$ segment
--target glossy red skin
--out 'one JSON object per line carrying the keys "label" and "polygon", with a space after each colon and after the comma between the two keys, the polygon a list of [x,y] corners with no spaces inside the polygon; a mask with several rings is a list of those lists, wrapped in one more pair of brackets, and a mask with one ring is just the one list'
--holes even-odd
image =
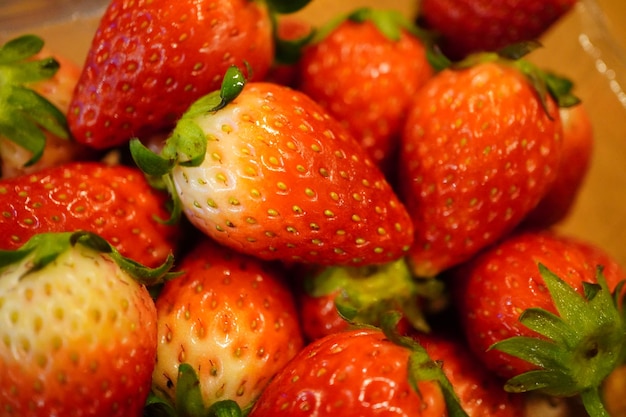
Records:
{"label": "glossy red skin", "polygon": [[585,104],[580,103],[573,107],[560,108],[560,113],[563,126],[563,142],[562,157],[555,180],[538,205],[528,214],[521,227],[545,228],[555,225],[566,219],[574,208],[590,166],[595,142],[591,120]]}
{"label": "glossy red skin", "polygon": [[393,158],[397,149],[400,131],[413,95],[434,72],[427,61],[425,48],[421,40],[403,30],[398,41],[390,40],[370,21],[359,23],[347,20],[318,42],[304,49],[300,67],[300,76],[298,88],[318,102],[347,127],[376,163],[386,171],[393,166]]}
{"label": "glossy red skin", "polygon": [[273,44],[271,40],[271,24],[266,7],[260,3],[243,0],[157,0],[149,2],[113,0],[105,11],[93,40],[68,113],[68,125],[77,141],[99,149],[104,149],[125,143],[132,137],[146,138],[155,133],[170,128],[192,102],[201,96],[219,89],[225,72],[230,65],[237,65],[245,71],[247,63],[251,68],[250,79],[258,80],[264,77],[273,60]]}
{"label": "glossy red skin", "polygon": [[450,381],[460,401],[461,406],[469,416],[476,417],[482,416],[497,417],[524,417],[525,404],[523,395],[508,393],[503,389],[504,381],[489,370],[468,350],[464,339],[458,335],[445,335],[435,330],[432,334],[417,333],[413,335],[426,350],[431,358],[442,363],[442,368],[446,376]]}
{"label": "glossy red skin", "polygon": [[431,416],[441,417],[447,415],[442,393],[438,385],[433,382],[419,382],[421,397],[410,386],[407,379],[408,350],[390,341],[379,330],[351,330],[344,332],[336,333],[317,340],[306,346],[270,383],[259,398],[248,417],[283,416],[297,417],[310,416],[322,417],[339,415],[347,417],[388,416],[404,417]]}
{"label": "glossy red skin", "polygon": [[537,336],[534,332],[523,326],[519,321],[520,314],[528,308],[537,307],[556,313],[555,307],[539,274],[538,263],[542,263],[581,294],[583,290],[582,281],[596,283],[596,265],[603,265],[608,286],[612,291],[620,281],[626,278],[626,271],[608,253],[588,242],[546,231],[536,231],[516,234],[499,243],[454,271],[453,278],[450,284],[454,300],[469,347],[487,367],[507,379],[533,368],[529,363],[496,350],[486,351],[493,343],[515,336]]}
{"label": "glossy red skin", "polygon": [[441,47],[445,53],[454,59],[459,59],[472,52],[483,51],[494,51],[513,43],[539,38],[562,16],[574,6],[577,0],[421,0],[420,5],[420,21],[426,27],[437,32],[442,36]]}
{"label": "glossy red skin", "polygon": [[153,389],[175,399],[175,385],[178,367],[181,362],[187,362],[195,369],[200,379],[202,393],[207,406],[219,400],[232,399],[243,408],[249,407],[275,373],[300,351],[304,344],[294,297],[287,286],[281,269],[252,257],[240,254],[203,237],[182,259],[177,268],[183,275],[166,283],[156,302],[158,319],[158,334],[157,363],[153,377]]}
{"label": "glossy red skin", "polygon": [[176,252],[180,233],[180,225],[166,225],[156,219],[168,219],[170,214],[166,207],[168,195],[152,188],[141,171],[136,168],[121,165],[111,166],[98,162],[71,162],[59,166],[43,169],[38,172],[0,181],[0,249],[14,250],[20,247],[36,233],[84,230],[100,234],[123,255],[149,267],[155,267],[163,263],[169,254]]}
{"label": "glossy red skin", "polygon": [[415,238],[408,257],[417,276],[433,276],[470,258],[480,250],[509,233],[538,203],[554,180],[561,155],[562,128],[557,107],[551,99],[547,98],[548,113],[542,106],[534,90],[523,75],[513,68],[499,63],[482,63],[467,69],[458,70],[446,69],[434,76],[415,96],[402,137],[399,168],[399,192],[414,222]]}

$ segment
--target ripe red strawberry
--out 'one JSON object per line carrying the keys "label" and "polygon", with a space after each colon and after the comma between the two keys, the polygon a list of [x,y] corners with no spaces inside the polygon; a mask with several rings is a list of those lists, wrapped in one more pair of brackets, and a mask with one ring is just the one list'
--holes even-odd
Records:
{"label": "ripe red strawberry", "polygon": [[272,83],[246,83],[239,71],[233,66],[226,76],[223,88],[197,101],[181,119],[160,155],[153,154],[135,140],[131,142],[131,150],[138,165],[149,174],[163,176],[177,202],[192,224],[204,233],[225,245],[260,258],[334,265],[341,264],[357,265],[389,262],[404,255],[412,240],[412,226],[406,210],[380,171],[350,134],[311,99],[300,92]]}
{"label": "ripe red strawberry", "polygon": [[88,154],[83,146],[70,139],[64,114],[67,110],[72,93],[81,69],[73,62],[59,55],[52,56],[44,49],[44,41],[40,38],[29,34],[11,40],[0,47],[0,143],[0,177],[5,178],[14,177],[24,173],[31,173],[46,167],[57,165]]}
{"label": "ripe red strawberry", "polygon": [[132,137],[144,138],[163,129],[169,129],[195,99],[219,87],[224,73],[230,65],[250,66],[253,79],[262,79],[270,66],[273,56],[272,29],[267,7],[264,2],[241,0],[157,0],[151,1],[113,0],[103,15],[89,52],[68,113],[69,127],[76,140],[98,149],[108,148],[125,143]]}
{"label": "ripe red strawberry", "polygon": [[379,166],[387,169],[395,153],[401,128],[413,95],[432,74],[433,70],[426,57],[426,49],[416,28],[395,10],[358,9],[341,22],[331,21],[326,28],[322,28],[312,44],[304,48],[301,62],[298,88],[322,105],[332,115],[345,125]]}
{"label": "ripe red strawberry", "polygon": [[[455,270],[450,283],[469,347],[486,366],[503,377],[508,378],[507,389],[514,391],[539,390],[551,395],[568,397],[580,393],[590,416],[604,415],[590,409],[600,409],[598,388],[609,373],[624,360],[626,353],[626,325],[621,301],[626,294],[626,287],[621,286],[626,278],[626,272],[608,253],[588,242],[548,232],[528,232],[511,236]],[[600,266],[604,268],[600,274],[596,269]],[[612,291],[617,293],[614,301]]]}
{"label": "ripe red strawberry", "polygon": [[351,330],[332,334],[317,340],[308,345],[278,373],[263,392],[248,417],[283,416],[314,416],[323,417],[330,416],[359,417],[379,415],[414,416],[447,416],[446,407],[441,387],[434,381],[420,381],[416,383],[419,395],[409,381],[410,368],[406,365],[412,351],[391,341],[379,330],[370,329],[366,330]]}
{"label": "ripe red strawberry", "polygon": [[416,333],[414,336],[432,359],[441,363],[441,368],[449,380],[458,396],[461,406],[469,416],[510,417],[521,417],[525,415],[525,396],[518,394],[507,393],[503,388],[504,381],[499,378],[478,361],[468,349],[463,338],[459,334],[454,335],[436,331],[430,334]]}
{"label": "ripe red strawberry", "polygon": [[0,181],[0,249],[17,249],[36,233],[86,230],[99,234],[113,245],[125,256],[147,266],[154,267],[162,263],[176,248],[180,232],[180,226],[164,224],[159,218],[166,219],[171,215],[166,208],[167,194],[156,190],[150,185],[141,171],[136,168],[124,166],[109,166],[99,162],[71,162],[60,166],[44,169],[37,173]]}
{"label": "ripe red strawberry", "polygon": [[441,34],[440,45],[443,51],[453,59],[459,59],[473,52],[484,51],[494,51],[511,44],[539,38],[562,16],[572,8],[577,0],[420,0],[419,21],[426,27]]}
{"label": "ripe red strawberry", "polygon": [[526,61],[497,58],[492,54],[472,58],[478,64],[448,68],[436,74],[415,96],[403,134],[399,165],[400,193],[413,219],[415,230],[415,239],[409,255],[415,274],[419,276],[431,276],[468,259],[480,250],[510,232],[538,203],[554,180],[561,153],[562,129],[558,109],[551,95],[542,96],[537,92],[547,88],[542,82],[541,73]]}
{"label": "ripe red strawberry", "polygon": [[46,233],[37,235],[16,251],[0,251],[0,315],[2,322],[0,353],[0,407],[3,416],[28,417],[70,416],[111,417],[140,417],[149,392],[157,345],[156,307],[143,282],[155,282],[164,275],[171,265],[172,259],[157,270],[150,270],[122,257],[100,237],[83,232],[73,233]]}
{"label": "ripe red strawberry", "polygon": [[561,108],[560,112],[563,128],[563,141],[562,156],[555,180],[537,206],[528,214],[523,223],[523,227],[547,228],[566,219],[572,210],[590,167],[594,143],[593,128],[585,104],[580,103],[572,107]]}
{"label": "ripe red strawberry", "polygon": [[184,363],[194,369],[199,379],[199,387],[205,408],[225,399],[235,401],[244,410],[249,409],[268,382],[303,346],[298,316],[293,296],[286,285],[281,270],[259,260],[219,246],[205,237],[182,260],[177,268],[183,275],[166,283],[156,302],[158,317],[158,338],[157,363],[153,376],[153,390],[168,400],[176,402],[175,406],[183,408],[189,404],[179,403],[178,381],[179,367]]}

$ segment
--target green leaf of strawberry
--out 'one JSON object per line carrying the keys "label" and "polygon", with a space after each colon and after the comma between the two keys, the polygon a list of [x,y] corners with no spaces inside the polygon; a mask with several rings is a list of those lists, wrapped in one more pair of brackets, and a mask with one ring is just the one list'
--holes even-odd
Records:
{"label": "green leaf of strawberry", "polygon": [[598,388],[610,373],[621,363],[624,346],[626,342],[626,326],[622,313],[617,307],[602,272],[602,268],[598,269],[597,278],[598,284],[585,284],[585,294],[582,295],[540,263],[539,267],[541,275],[558,311],[558,315],[540,308],[533,308],[525,310],[520,317],[520,322],[543,337],[516,336],[496,343],[491,347],[527,361],[539,368],[516,376],[507,381],[505,389],[514,392],[537,390],[556,396],[570,396],[582,393],[586,407],[594,409],[594,414],[588,409],[591,416],[605,416],[607,412],[598,412],[602,402],[598,396]]}
{"label": "green leaf of strawberry", "polygon": [[383,316],[381,327],[386,336],[393,342],[410,350],[410,354],[408,363],[409,373],[409,380],[414,389],[419,393],[418,382],[423,381],[435,381],[440,385],[444,398],[448,412],[449,417],[468,417],[468,415],[461,406],[458,398],[450,381],[443,371],[440,363],[433,361],[424,347],[416,339],[406,336],[401,336],[396,332],[398,320],[400,319],[400,315],[396,312],[391,312]]}
{"label": "green leaf of strawberry", "polygon": [[65,116],[55,105],[32,89],[28,88],[28,84],[50,78],[59,70],[59,63],[53,58],[47,58],[36,60],[32,57],[40,52],[44,44],[42,39],[33,35],[25,35],[11,40],[0,47],[0,135],[5,137],[31,152],[32,156],[25,165],[30,166],[39,160],[42,156],[46,141],[43,131],[48,131],[60,138],[69,139]]}

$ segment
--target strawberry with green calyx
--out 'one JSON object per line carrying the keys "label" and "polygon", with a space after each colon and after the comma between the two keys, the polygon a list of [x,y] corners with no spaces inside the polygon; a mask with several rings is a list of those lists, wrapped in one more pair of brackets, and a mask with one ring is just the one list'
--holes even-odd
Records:
{"label": "strawberry with green calyx", "polygon": [[156,308],[145,285],[154,285],[177,275],[169,272],[173,262],[172,256],[158,268],[150,269],[122,256],[102,238],[89,232],[39,233],[16,251],[0,251],[0,314],[3,324],[1,331],[3,342],[0,346],[0,402],[3,416],[32,416],[71,415],[78,409],[85,416],[141,416],[144,402],[149,392],[157,345]]}
{"label": "strawberry with green calyx", "polygon": [[358,265],[386,263],[403,256],[412,241],[412,225],[406,211],[384,176],[350,134],[318,105],[303,93],[273,83],[247,82],[237,67],[231,67],[224,77],[222,89],[197,100],[180,119],[159,156],[153,153],[136,140],[131,141],[131,153],[138,166],[148,174],[162,177],[175,201],[174,217],[182,211],[199,230],[226,246],[265,259],[305,262],[328,265]]}
{"label": "strawberry with green calyx", "polygon": [[399,192],[414,222],[415,240],[407,257],[415,275],[424,277],[436,275],[469,259],[479,251],[510,233],[539,202],[555,179],[562,152],[562,129],[558,104],[566,105],[576,100],[570,94],[560,95],[560,83],[520,57],[536,46],[530,42],[496,53],[477,54],[438,72],[415,95],[401,139],[399,171]]}
{"label": "strawberry with green calyx", "polygon": [[[334,332],[344,330],[350,326],[350,322],[379,325],[381,316],[391,311],[400,311],[403,315],[400,328],[406,327],[428,332],[429,326],[422,310],[442,296],[442,283],[436,280],[415,280],[403,258],[389,263],[381,265],[358,267],[339,267],[333,266],[309,271],[303,282],[303,287],[300,299],[303,332],[310,341]],[[399,330],[403,333],[408,330]]]}
{"label": "strawberry with green calyx", "polygon": [[26,162],[26,167],[38,161],[43,154],[46,142],[45,132],[49,132],[60,138],[65,139],[69,138],[65,115],[49,100],[27,86],[33,83],[51,78],[59,69],[59,62],[51,57],[34,60],[30,59],[42,50],[44,43],[42,39],[34,35],[25,35],[11,40],[0,47],[0,135],[14,142],[32,153],[32,157]]}
{"label": "strawberry with green calyx", "polygon": [[525,232],[509,237],[457,269],[451,282],[455,301],[469,347],[486,366],[508,380],[505,388],[512,392],[536,391],[554,396],[567,397],[579,394],[590,416],[606,416],[598,391],[604,380],[626,357],[626,327],[623,309],[626,273],[606,252],[589,243],[550,232]]}
{"label": "strawberry with green calyx", "polygon": [[433,361],[421,345],[413,338],[401,336],[396,332],[399,316],[391,313],[384,317],[382,325],[384,330],[368,326],[330,334],[310,343],[272,379],[251,410],[249,417],[280,416],[314,416],[323,417],[339,415],[349,417],[377,415],[384,414],[390,410],[401,415],[411,416],[436,417],[445,416],[462,417],[467,415],[460,406],[454,391],[439,364]]}
{"label": "strawberry with green calyx", "polygon": [[609,374],[619,365],[623,363],[626,344],[626,325],[623,314],[619,308],[621,304],[620,293],[623,283],[618,286],[613,297],[602,272],[602,268],[598,268],[597,283],[584,285],[585,293],[583,297],[564,281],[550,271],[543,265],[539,263],[539,269],[544,282],[557,309],[558,315],[545,309],[535,308],[525,310],[518,320],[525,326],[546,338],[516,336],[496,343],[490,347],[527,361],[539,368],[514,376],[506,382],[505,389],[512,392],[522,392],[537,390],[555,396],[565,397],[579,394],[587,411],[592,417],[609,415],[604,408],[600,394],[600,386]]}
{"label": "strawberry with green calyx", "polygon": [[427,58],[426,36],[402,14],[395,10],[360,8],[346,15],[341,15],[319,28],[312,42],[303,49],[297,88],[315,100],[344,125],[368,152],[371,158],[386,172],[391,169],[397,146],[399,133],[408,107],[414,93],[434,73]]}

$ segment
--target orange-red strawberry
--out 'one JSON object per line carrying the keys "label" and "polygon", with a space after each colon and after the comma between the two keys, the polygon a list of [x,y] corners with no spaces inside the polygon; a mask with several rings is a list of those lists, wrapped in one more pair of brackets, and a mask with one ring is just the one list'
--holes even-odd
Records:
{"label": "orange-red strawberry", "polygon": [[327,417],[340,415],[346,417],[382,416],[386,415],[403,416],[439,417],[448,415],[442,390],[436,381],[419,381],[414,388],[409,381],[409,374],[416,370],[407,364],[412,351],[388,339],[381,330],[365,329],[334,333],[310,343],[290,362],[280,371],[263,392],[248,417],[275,417],[280,416],[299,417],[308,416]]}
{"label": "orange-red strawberry", "polygon": [[626,357],[626,322],[623,310],[626,272],[608,253],[587,241],[544,231],[520,233],[510,236],[453,271],[450,283],[456,306],[469,347],[486,366],[503,377],[509,378],[506,388],[512,391],[538,390],[551,395],[567,397],[580,394],[587,409],[591,416],[602,416],[598,390],[603,381]]}
{"label": "orange-red strawberry", "polygon": [[412,242],[412,225],[406,210],[381,172],[349,133],[320,106],[304,94],[281,85],[261,82],[246,82],[235,66],[226,74],[223,88],[198,100],[181,119],[159,155],[151,153],[137,140],[131,141],[131,150],[138,165],[149,174],[163,176],[179,208],[198,229],[226,246],[265,259],[308,262],[329,265],[346,264],[355,265],[383,263],[402,257]]}
{"label": "orange-red strawberry", "polygon": [[223,74],[230,65],[250,66],[254,79],[262,79],[270,66],[273,58],[272,26],[267,7],[264,2],[243,0],[157,0],[151,1],[113,0],[103,15],[89,52],[68,113],[68,125],[77,141],[99,149],[112,147],[126,142],[132,137],[144,138],[163,129],[169,129],[194,100],[219,87]]}
{"label": "orange-red strawberry", "polygon": [[538,203],[554,180],[560,159],[562,142],[562,128],[557,105],[551,95],[538,93],[545,88],[540,71],[524,60],[511,60],[488,54],[475,57],[477,64],[448,68],[436,74],[415,96],[403,134],[399,165],[400,193],[414,221],[415,239],[409,255],[415,274],[419,276],[432,276],[469,258],[513,229]]}
{"label": "orange-red strawberry", "polygon": [[13,417],[87,416],[92,417],[140,417],[149,393],[157,346],[157,318],[155,305],[143,283],[155,282],[164,276],[171,265],[172,258],[161,268],[152,271],[124,258],[101,238],[88,233],[45,233],[37,235],[16,251],[0,251],[0,318],[2,322],[0,352],[0,408],[2,416]]}
{"label": "orange-red strawberry", "polygon": [[304,48],[301,62],[298,88],[322,105],[332,115],[345,125],[379,166],[386,169],[397,149],[398,137],[412,97],[425,81],[432,75],[433,71],[426,57],[426,49],[416,28],[395,10],[357,9],[341,22],[331,21],[326,28],[320,28],[319,35],[311,45]]}
{"label": "orange-red strawberry", "polygon": [[462,58],[472,52],[487,51],[494,51],[513,43],[536,39],[545,33],[556,21],[573,7],[577,0],[420,0],[420,22],[426,27],[441,34],[440,45],[444,52],[454,59]]}
{"label": "orange-red strawberry", "polygon": [[585,104],[580,103],[572,107],[561,108],[560,112],[563,128],[563,141],[562,156],[555,180],[539,203],[525,218],[522,227],[545,228],[556,224],[566,219],[574,207],[579,193],[588,172],[590,165],[595,141],[591,121]]}
{"label": "orange-red strawberry", "polygon": [[174,408],[183,409],[189,405],[181,401],[184,388],[178,382],[179,368],[183,363],[192,368],[199,379],[203,407],[207,408],[225,400],[235,401],[244,410],[249,409],[268,382],[304,346],[293,296],[286,284],[281,270],[256,258],[240,254],[204,238],[183,258],[177,269],[183,272],[181,276],[165,284],[156,301],[158,320],[158,339],[157,362],[153,376],[153,388],[155,393],[174,403]]}
{"label": "orange-red strawberry", "polygon": [[176,248],[180,232],[178,225],[167,225],[158,219],[168,219],[170,214],[166,207],[167,193],[155,190],[137,168],[119,165],[111,166],[98,162],[72,162],[55,167],[47,168],[33,174],[27,174],[14,178],[0,180],[0,249],[16,249],[37,233],[85,230],[99,234],[113,245],[125,256],[147,266],[153,267],[162,263]]}
{"label": "orange-red strawberry", "polygon": [[13,177],[25,173],[31,173],[46,167],[57,165],[89,154],[84,147],[70,138],[66,126],[65,116],[73,90],[80,73],[80,68],[73,62],[57,54],[53,57],[48,51],[44,50],[44,41],[40,38],[29,34],[11,40],[0,47],[0,177],[5,178]]}

